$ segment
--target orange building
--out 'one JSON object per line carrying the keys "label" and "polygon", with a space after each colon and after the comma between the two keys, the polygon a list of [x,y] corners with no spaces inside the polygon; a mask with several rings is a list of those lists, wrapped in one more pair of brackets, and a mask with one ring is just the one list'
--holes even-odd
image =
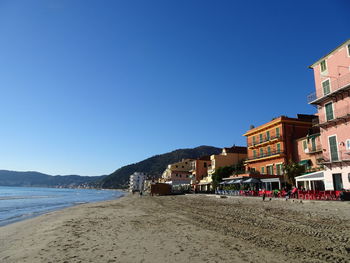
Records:
{"label": "orange building", "polygon": [[210,156],[204,156],[192,161],[191,164],[192,167],[190,171],[192,174],[193,184],[197,184],[201,180],[208,175],[208,166],[210,169],[211,163],[211,161]]}
{"label": "orange building", "polygon": [[283,175],[283,164],[288,162],[290,160],[297,161],[295,150],[295,140],[306,136],[312,127],[312,119],[316,117],[313,115],[304,115],[298,114],[297,118],[291,118],[284,116],[278,117],[267,123],[251,129],[243,135],[247,137],[248,153],[248,159],[245,161],[246,171],[259,173],[263,175]]}

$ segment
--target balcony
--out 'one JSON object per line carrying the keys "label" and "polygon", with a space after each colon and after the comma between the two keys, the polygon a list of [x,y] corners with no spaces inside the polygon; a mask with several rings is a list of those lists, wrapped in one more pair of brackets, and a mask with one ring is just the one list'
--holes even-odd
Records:
{"label": "balcony", "polygon": [[260,146],[269,142],[275,141],[276,140],[280,140],[282,139],[282,135],[280,134],[278,135],[272,135],[268,137],[265,134],[262,139],[261,141],[260,138],[257,138],[260,140],[258,140],[254,142],[252,141],[253,142],[248,142],[248,147],[255,147]]}
{"label": "balcony", "polygon": [[327,94],[324,94],[323,90],[321,89],[317,90],[317,92],[310,93],[307,97],[307,101],[309,104],[313,104],[317,105],[324,101],[325,100],[331,97],[334,97],[342,93],[342,92],[350,89],[350,73],[349,73],[335,79],[330,80],[330,87],[331,91]]}
{"label": "balcony", "polygon": [[327,152],[323,152],[323,156],[320,162],[321,163],[326,165],[328,164],[337,163],[350,162],[350,150],[341,150],[333,153]]}
{"label": "balcony", "polygon": [[314,147],[308,147],[308,152],[305,153],[312,154],[318,153],[323,151],[323,149],[321,145],[317,145]]}
{"label": "balcony", "polygon": [[248,156],[247,160],[246,161],[246,162],[250,162],[255,161],[261,159],[265,159],[271,157],[277,157],[281,155],[284,155],[284,152],[283,151],[279,151],[275,150],[275,151],[266,152],[261,154],[257,154],[256,156]]}
{"label": "balcony", "polygon": [[314,119],[313,125],[319,127],[324,128],[337,124],[342,121],[345,122],[349,120],[350,118],[350,106],[346,106],[348,107],[344,107],[337,109],[336,107],[333,113],[333,116],[327,118],[325,114],[322,114],[318,119]]}

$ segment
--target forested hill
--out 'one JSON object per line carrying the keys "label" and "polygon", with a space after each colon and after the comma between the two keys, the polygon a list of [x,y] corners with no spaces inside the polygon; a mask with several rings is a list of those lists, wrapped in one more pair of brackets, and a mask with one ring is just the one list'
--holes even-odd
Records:
{"label": "forested hill", "polygon": [[120,168],[108,176],[101,180],[100,185],[104,188],[122,188],[127,186],[129,180],[129,176],[135,172],[143,172],[155,176],[159,177],[166,168],[168,164],[174,163],[187,158],[197,158],[203,156],[215,154],[219,154],[222,150],[219,148],[208,146],[201,146],[196,148],[184,149],[180,149],[167,153],[159,155],[154,156],[144,160],[137,163],[131,164]]}
{"label": "forested hill", "polygon": [[100,180],[104,177],[98,176],[83,176],[73,175],[59,176],[61,175],[53,176],[33,171],[23,172],[3,170],[0,170],[0,186],[13,186],[36,187],[74,187],[83,186],[91,183],[97,180]]}

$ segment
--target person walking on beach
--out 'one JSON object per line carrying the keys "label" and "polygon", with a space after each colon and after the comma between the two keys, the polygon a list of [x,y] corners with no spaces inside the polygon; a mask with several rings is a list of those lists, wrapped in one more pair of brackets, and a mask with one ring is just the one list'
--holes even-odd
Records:
{"label": "person walking on beach", "polygon": [[263,201],[265,201],[266,195],[266,191],[264,188],[262,192],[262,197]]}

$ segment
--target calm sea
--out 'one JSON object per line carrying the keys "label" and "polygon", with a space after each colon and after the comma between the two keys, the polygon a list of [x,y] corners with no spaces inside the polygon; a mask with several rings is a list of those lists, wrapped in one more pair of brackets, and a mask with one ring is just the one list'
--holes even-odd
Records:
{"label": "calm sea", "polygon": [[0,226],[8,224],[42,214],[51,211],[56,210],[75,205],[84,203],[115,199],[120,197],[124,194],[120,191],[108,190],[76,189],[39,188],[29,187],[8,187],[0,186]]}

